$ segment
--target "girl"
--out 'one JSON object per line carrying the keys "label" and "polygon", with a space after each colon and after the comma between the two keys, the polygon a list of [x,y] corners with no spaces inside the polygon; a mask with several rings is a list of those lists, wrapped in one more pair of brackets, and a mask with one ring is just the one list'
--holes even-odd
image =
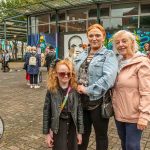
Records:
{"label": "girl", "polygon": [[41,66],[41,59],[38,53],[37,52],[36,46],[35,48],[34,46],[31,48],[31,52],[27,60],[27,66],[28,64],[27,71],[29,75],[30,73],[30,88],[40,88],[40,86],[38,84],[38,78],[39,70]]}
{"label": "girl", "polygon": [[83,126],[83,116],[81,104],[78,95],[76,91],[77,84],[76,82],[76,78],[72,63],[69,60],[65,59],[66,60],[62,60],[56,61],[54,62],[49,74],[48,81],[48,90],[46,95],[44,107],[43,112],[43,133],[46,134],[46,143],[47,143],[49,147],[53,147],[53,150],[77,150],[78,148],[78,144],[81,144],[82,140]]}

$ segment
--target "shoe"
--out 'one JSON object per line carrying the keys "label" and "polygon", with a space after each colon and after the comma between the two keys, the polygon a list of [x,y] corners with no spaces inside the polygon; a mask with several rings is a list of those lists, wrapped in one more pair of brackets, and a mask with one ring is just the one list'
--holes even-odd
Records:
{"label": "shoe", "polygon": [[28,82],[25,84],[30,85],[30,83]]}
{"label": "shoe", "polygon": [[30,88],[34,88],[34,86],[32,85],[30,85]]}
{"label": "shoe", "polygon": [[35,85],[34,88],[36,89],[41,87],[39,85]]}

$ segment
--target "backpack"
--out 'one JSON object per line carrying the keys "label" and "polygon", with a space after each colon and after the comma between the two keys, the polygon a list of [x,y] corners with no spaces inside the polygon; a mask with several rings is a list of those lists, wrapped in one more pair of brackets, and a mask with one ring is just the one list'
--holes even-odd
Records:
{"label": "backpack", "polygon": [[36,66],[36,57],[35,56],[31,56],[29,59],[29,65]]}

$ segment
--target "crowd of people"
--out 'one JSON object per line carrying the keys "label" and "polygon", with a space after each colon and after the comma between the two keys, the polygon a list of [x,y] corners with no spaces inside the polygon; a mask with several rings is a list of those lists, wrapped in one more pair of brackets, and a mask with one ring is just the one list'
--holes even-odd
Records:
{"label": "crowd of people", "polygon": [[27,46],[26,51],[24,58],[25,64],[24,62],[24,67],[23,67],[26,71],[26,77],[27,85],[29,85],[31,89],[32,88],[36,88],[34,89],[40,88],[39,82],[41,82],[42,76],[41,78],[42,74],[40,70],[40,67],[43,66],[47,67],[47,72],[49,72],[50,65],[55,58],[55,51],[53,47],[51,46],[47,46],[46,48],[46,52],[45,54],[41,53],[39,55],[37,48],[34,46],[30,47],[32,46]]}
{"label": "crowd of people", "polygon": [[0,58],[2,66],[1,69],[3,72],[9,72],[10,70],[9,66],[10,56],[7,50],[6,51],[2,50],[1,54],[1,58]]}
{"label": "crowd of people", "polygon": [[94,24],[87,29],[87,36],[89,43],[89,45],[86,50],[80,53],[73,61],[73,63],[67,58],[60,60],[58,59],[54,61],[49,73],[49,77],[47,83],[47,91],[43,111],[43,132],[46,136],[46,142],[48,147],[52,147],[53,150],[87,150],[92,127],[92,124],[95,132],[96,150],[108,150],[108,131],[109,117],[107,118],[103,117],[102,112],[102,104],[107,93],[111,90],[111,94],[112,106],[114,110],[114,118],[121,143],[122,150],[140,150],[140,143],[142,132],[147,127],[150,120],[150,60],[146,55],[139,52],[139,48],[134,35],[130,32],[125,30],[121,30],[115,33],[112,40],[113,42],[113,50],[108,50],[104,45],[106,34],[105,29],[99,24]]}

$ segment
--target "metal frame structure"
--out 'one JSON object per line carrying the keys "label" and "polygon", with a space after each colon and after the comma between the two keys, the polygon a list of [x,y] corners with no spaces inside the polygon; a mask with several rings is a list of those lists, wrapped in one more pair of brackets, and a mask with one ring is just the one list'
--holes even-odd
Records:
{"label": "metal frame structure", "polygon": [[[10,9],[2,9],[0,12],[0,13],[5,12],[14,12],[18,14],[18,15],[5,18],[3,20],[0,24],[0,39],[13,39],[15,35],[16,36],[19,38],[26,38],[28,33],[27,28],[28,25],[27,16],[31,16],[37,14],[42,14],[46,12],[53,12],[51,11],[58,12],[59,10],[66,9],[72,9],[81,7],[87,5],[93,4],[97,4],[97,8],[100,4],[105,3],[112,3],[117,2],[119,3],[124,0],[39,0],[31,1],[26,0],[26,4],[24,4],[18,7],[13,7]],[[97,22],[100,22],[100,13],[101,12],[97,11]],[[22,21],[18,18],[22,16],[26,17],[26,21]],[[143,0],[132,0],[136,2],[142,1]],[[130,2],[130,0],[125,1],[128,2]],[[56,18],[56,22],[58,21]],[[96,9],[98,10],[100,9]]]}

